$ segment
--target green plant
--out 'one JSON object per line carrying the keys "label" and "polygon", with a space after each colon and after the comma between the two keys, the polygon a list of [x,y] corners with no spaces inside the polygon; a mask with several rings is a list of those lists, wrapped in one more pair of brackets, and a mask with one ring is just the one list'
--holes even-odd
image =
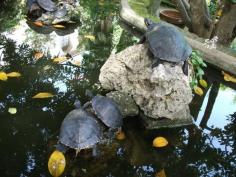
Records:
{"label": "green plant", "polygon": [[197,87],[199,79],[200,80],[202,80],[202,76],[204,75],[204,71],[203,68],[208,66],[206,65],[207,64],[203,61],[202,56],[200,52],[196,50],[195,49],[192,53],[191,57],[190,58],[190,64],[192,65],[193,71],[192,79],[190,84],[191,88],[193,88]]}

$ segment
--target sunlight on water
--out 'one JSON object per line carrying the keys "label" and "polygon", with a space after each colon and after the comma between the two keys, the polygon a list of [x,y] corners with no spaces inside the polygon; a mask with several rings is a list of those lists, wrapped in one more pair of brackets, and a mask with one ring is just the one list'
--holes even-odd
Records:
{"label": "sunlight on water", "polygon": [[[211,115],[207,125],[209,126],[207,127],[211,127],[215,128],[215,127],[223,129],[225,125],[226,125],[229,123],[229,119],[228,121],[227,118],[230,114],[233,114],[236,110],[236,104],[235,99],[236,95],[236,91],[229,88],[224,89],[226,90],[219,90],[219,92],[216,99]],[[202,117],[203,117],[206,107],[209,96],[209,90],[205,98],[202,106],[198,116],[196,124],[199,125],[200,122]]]}

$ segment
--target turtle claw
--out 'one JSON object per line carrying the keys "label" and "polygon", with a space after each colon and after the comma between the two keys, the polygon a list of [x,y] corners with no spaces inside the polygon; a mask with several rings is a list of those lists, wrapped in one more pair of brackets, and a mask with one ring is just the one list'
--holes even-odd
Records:
{"label": "turtle claw", "polygon": [[153,68],[157,67],[160,63],[160,60],[159,59],[155,59],[152,64],[152,68]]}

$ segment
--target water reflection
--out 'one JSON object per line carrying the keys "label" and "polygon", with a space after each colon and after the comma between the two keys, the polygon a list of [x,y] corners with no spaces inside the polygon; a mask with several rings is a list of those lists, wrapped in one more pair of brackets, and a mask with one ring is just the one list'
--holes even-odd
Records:
{"label": "water reflection", "polygon": [[[135,44],[137,40],[124,30],[120,28],[117,13],[119,7],[118,3],[106,1],[98,1],[89,0],[81,2],[83,9],[81,26],[74,29],[74,33],[66,34],[65,36],[59,35],[54,31],[49,34],[39,34],[27,27],[26,22],[22,20],[23,27],[16,32],[5,33],[0,36],[1,60],[0,70],[7,72],[17,71],[21,73],[23,77],[15,78],[10,78],[5,82],[0,80],[0,117],[1,121],[0,128],[0,176],[49,176],[47,169],[47,160],[56,143],[60,124],[67,113],[71,110],[76,99],[80,99],[84,104],[88,99],[85,95],[85,90],[89,89],[96,93],[101,93],[98,81],[99,69],[112,52],[118,52],[130,45]],[[96,157],[91,156],[91,152],[83,151],[76,159],[73,152],[66,154],[68,162],[64,176],[112,176],[116,177],[127,176],[152,176],[163,169],[167,176],[234,176],[236,167],[235,138],[236,122],[235,95],[236,85],[224,81],[221,72],[208,68],[205,78],[209,83],[204,96],[195,96],[191,105],[191,113],[196,121],[196,125],[181,128],[146,131],[136,117],[125,119],[124,130],[127,138],[123,141],[115,141],[100,147],[100,156]],[[77,66],[67,62],[59,64],[52,62],[51,58],[55,56],[64,56],[68,54],[81,61],[81,65]],[[157,136],[163,136],[167,138],[170,145],[163,149],[158,150],[151,146],[153,138]],[[32,96],[41,91],[51,92],[55,95],[52,99],[38,100],[33,100]],[[45,55],[37,61],[34,56],[36,51],[42,51]],[[7,112],[9,107],[14,107],[18,110],[16,114],[12,115]],[[90,40],[84,37],[86,35],[93,35],[96,40]]]}

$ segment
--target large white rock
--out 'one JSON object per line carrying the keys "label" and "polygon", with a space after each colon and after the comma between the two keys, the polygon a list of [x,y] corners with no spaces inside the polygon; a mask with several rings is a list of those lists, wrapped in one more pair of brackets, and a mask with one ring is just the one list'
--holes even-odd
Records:
{"label": "large white rock", "polygon": [[157,119],[161,117],[172,119],[185,119],[190,117],[188,104],[192,101],[192,92],[189,83],[189,78],[183,74],[182,66],[178,65],[174,65],[167,62],[160,64],[156,67],[152,69],[152,62],[153,58],[149,56],[147,45],[139,44],[127,48],[119,53],[110,56],[106,62],[102,67],[99,79],[103,88],[110,90],[117,90],[131,95],[134,99],[136,103],[144,113],[146,116]]}

